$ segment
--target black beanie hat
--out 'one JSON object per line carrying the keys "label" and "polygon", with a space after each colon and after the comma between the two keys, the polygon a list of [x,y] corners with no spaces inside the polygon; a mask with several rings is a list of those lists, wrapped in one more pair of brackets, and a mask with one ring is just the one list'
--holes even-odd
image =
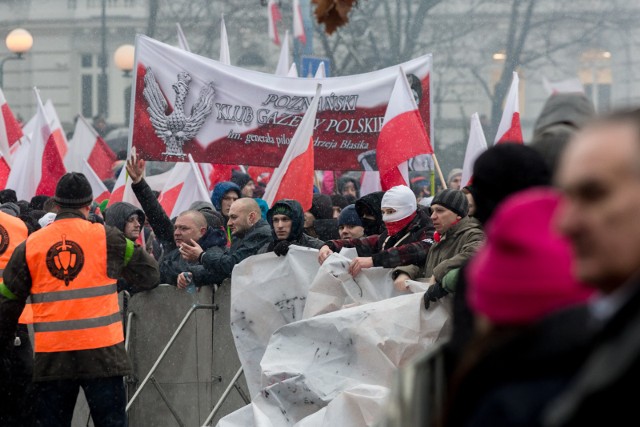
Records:
{"label": "black beanie hat", "polygon": [[57,184],[54,199],[57,205],[62,208],[77,209],[90,205],[93,199],[93,195],[91,187],[86,177],[82,173],[72,172],[64,175],[60,179]]}
{"label": "black beanie hat", "polygon": [[438,193],[433,199],[430,206],[440,205],[462,217],[468,216],[468,202],[464,193],[460,190],[446,189]]}
{"label": "black beanie hat", "polygon": [[476,207],[474,217],[484,224],[488,221],[494,210],[503,199],[516,192],[535,186],[549,186],[551,179],[551,173],[542,156],[534,149],[528,146],[520,144],[505,143],[496,145],[481,154],[475,161],[473,171],[473,194]]}
{"label": "black beanie hat", "polygon": [[232,176],[229,180],[234,183],[240,187],[240,189],[244,188],[249,182],[253,181],[250,175],[235,170],[232,171]]}

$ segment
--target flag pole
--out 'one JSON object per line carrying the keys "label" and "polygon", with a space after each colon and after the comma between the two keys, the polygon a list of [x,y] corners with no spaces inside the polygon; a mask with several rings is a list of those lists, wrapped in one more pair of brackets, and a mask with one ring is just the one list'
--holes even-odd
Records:
{"label": "flag pole", "polygon": [[438,173],[438,175],[442,183],[443,187],[443,189],[447,189],[447,185],[446,183],[440,167],[436,156],[434,152],[432,155],[432,157],[434,161],[434,165]]}

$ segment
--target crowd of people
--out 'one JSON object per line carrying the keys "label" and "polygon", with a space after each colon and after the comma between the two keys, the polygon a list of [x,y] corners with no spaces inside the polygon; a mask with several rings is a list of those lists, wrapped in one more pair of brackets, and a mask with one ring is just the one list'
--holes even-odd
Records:
{"label": "crowd of people", "polygon": [[[427,282],[420,310],[429,310],[433,304],[451,304],[453,308],[445,350],[447,394],[438,426],[630,424],[633,390],[640,359],[639,320],[640,224],[635,219],[640,209],[640,112],[627,110],[596,118],[581,94],[552,95],[537,123],[531,145],[507,143],[493,146],[477,158],[470,183],[461,183],[462,169],[453,169],[447,176],[447,188],[431,195],[429,177],[413,171],[407,185],[362,195],[356,175],[331,173],[317,187],[310,210],[305,211],[298,200],[282,199],[269,206],[261,198],[265,183],[239,170],[213,187],[210,202],[199,201],[173,219],[168,216],[145,179],[145,162],[132,154],[125,165],[141,208],[122,201],[106,208],[94,202],[89,181],[80,173],[67,173],[57,184],[54,197],[35,196],[31,201],[18,200],[11,188],[0,191],[0,351],[0,425],[69,425],[79,388],[83,388],[95,425],[126,426],[124,377],[129,371],[117,292],[140,293],[165,282],[178,288],[220,286],[233,275],[234,266],[252,256],[268,253],[286,257],[291,244],[317,249],[319,263],[346,247],[358,252],[348,267],[353,278],[368,268],[387,267],[398,292],[409,292],[408,280]],[[34,324],[33,348],[25,325]]]}

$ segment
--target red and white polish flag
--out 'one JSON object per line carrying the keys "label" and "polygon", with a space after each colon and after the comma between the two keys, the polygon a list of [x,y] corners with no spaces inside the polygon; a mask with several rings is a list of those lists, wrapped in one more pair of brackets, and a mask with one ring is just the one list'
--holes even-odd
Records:
{"label": "red and white polish flag", "polygon": [[158,200],[161,205],[169,217],[173,218],[185,211],[195,202],[200,201],[210,202],[210,196],[198,166],[189,154],[189,162],[182,162],[175,165],[170,176],[161,193]]}
{"label": "red and white polish flag", "polygon": [[403,69],[399,67],[399,73],[394,85],[385,114],[383,124],[378,139],[376,153],[376,161],[380,175],[381,189],[385,191],[397,185],[409,185],[407,161],[413,157],[423,154],[434,154],[430,141],[422,120],[414,97]]}
{"label": "red and white polish flag", "polygon": [[524,144],[519,111],[519,96],[518,92],[519,88],[519,78],[517,72],[513,72],[513,80],[506,99],[502,117],[497,132],[494,143],[497,144],[507,142]]}
{"label": "red and white polish flag", "polygon": [[110,198],[111,194],[100,178],[98,176],[94,170],[86,160],[83,160],[81,172],[84,174],[92,188],[93,198],[97,203],[101,203],[101,202]]}
{"label": "red and white polish flag", "polygon": [[302,44],[306,44],[306,35],[302,16],[302,12],[299,0],[293,0],[293,25],[294,37],[298,39]]}
{"label": "red and white polish flag", "polygon": [[106,208],[117,202],[127,202],[141,209],[141,206],[131,187],[132,181],[126,170],[126,166],[123,165],[112,191]]}
{"label": "red and white polish flag", "polygon": [[276,45],[280,45],[280,42],[278,30],[278,23],[282,21],[282,16],[277,4],[274,0],[269,0],[267,8],[268,14],[268,33],[269,37]]}
{"label": "red and white polish flag", "polygon": [[314,127],[322,85],[318,84],[315,95],[309,107],[303,117],[287,149],[279,167],[275,169],[262,197],[270,207],[275,202],[284,198],[297,200],[305,212],[311,208],[312,202],[314,179],[314,159],[313,136]]}
{"label": "red and white polish flag", "polygon": [[[45,113],[45,109],[36,88],[34,89],[37,107],[36,119],[34,123],[34,131],[29,145],[23,144],[23,148],[16,154],[16,161],[7,181],[7,187],[15,189],[18,199],[30,200],[34,195],[42,195],[53,196],[58,181],[66,172],[56,141],[55,137]],[[18,163],[18,153],[22,155]]]}
{"label": "red and white polish flag", "polygon": [[461,180],[463,187],[472,183],[473,168],[475,161],[483,152],[487,150],[487,144],[479,117],[478,113],[474,113],[471,117],[469,137],[463,164],[463,171]]}
{"label": "red and white polish flag", "polygon": [[[68,150],[68,142],[55,108],[51,100],[49,98],[44,105],[44,113],[48,123],[61,156],[64,159]],[[33,138],[33,134],[37,132],[36,122],[37,120],[37,113],[29,120],[23,128],[23,132],[28,138]]]}
{"label": "red and white polish flag", "polygon": [[67,170],[72,171],[81,172],[83,168],[83,164],[85,160],[87,161],[97,176],[102,180],[112,178],[113,173],[112,166],[116,159],[116,155],[92,126],[84,117],[79,116],[76,125],[73,136],[69,144],[70,148],[64,161]]}
{"label": "red and white polish flag", "polygon": [[23,136],[23,132],[21,127],[15,117],[7,102],[1,89],[0,90],[0,151],[5,159],[10,165],[11,161],[11,155],[19,146],[20,140]]}

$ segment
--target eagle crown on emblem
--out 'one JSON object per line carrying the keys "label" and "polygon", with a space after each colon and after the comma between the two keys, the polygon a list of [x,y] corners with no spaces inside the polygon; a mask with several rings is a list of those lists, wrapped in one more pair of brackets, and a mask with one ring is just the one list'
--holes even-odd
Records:
{"label": "eagle crown on emblem", "polygon": [[170,114],[166,114],[168,105],[152,71],[151,67],[147,67],[144,79],[143,95],[149,105],[147,111],[156,134],[165,144],[167,150],[161,154],[165,156],[186,157],[182,149],[184,143],[193,139],[196,135],[213,109],[213,98],[215,94],[213,82],[207,83],[201,90],[197,101],[192,107],[190,117],[185,115],[184,107],[192,77],[186,72],[180,72],[177,76],[177,82],[171,85],[176,94],[173,110]]}

